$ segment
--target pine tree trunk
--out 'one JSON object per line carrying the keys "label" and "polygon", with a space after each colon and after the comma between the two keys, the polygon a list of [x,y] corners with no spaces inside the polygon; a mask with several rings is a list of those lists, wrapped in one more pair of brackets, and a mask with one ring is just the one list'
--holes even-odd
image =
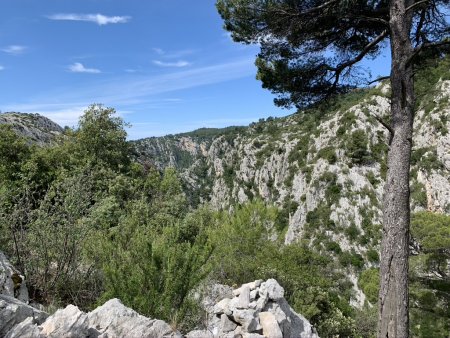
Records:
{"label": "pine tree trunk", "polygon": [[391,125],[393,133],[388,154],[388,168],[383,200],[383,229],[381,247],[381,253],[379,307],[379,315],[378,338],[404,338],[409,336],[408,258],[409,254],[410,200],[409,179],[414,107],[414,89],[412,65],[408,64],[408,60],[412,52],[412,48],[409,35],[411,24],[410,15],[404,11],[408,4],[403,0],[391,0],[390,8],[391,52],[392,57],[391,76],[392,95],[391,100]]}

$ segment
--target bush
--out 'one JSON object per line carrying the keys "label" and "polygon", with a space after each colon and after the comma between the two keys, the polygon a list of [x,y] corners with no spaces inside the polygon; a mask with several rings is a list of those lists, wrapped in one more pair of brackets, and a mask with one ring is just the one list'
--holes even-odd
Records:
{"label": "bush", "polygon": [[379,263],[379,255],[378,251],[373,249],[369,249],[367,252],[367,258],[369,262],[375,263]]}
{"label": "bush", "polygon": [[362,290],[366,296],[369,302],[376,304],[378,300],[379,286],[379,269],[371,268],[363,271],[360,275],[358,281],[358,285]]}
{"label": "bush", "polygon": [[333,147],[325,147],[321,149],[320,149],[317,155],[318,158],[322,158],[326,160],[331,164],[335,164],[337,160],[336,152],[335,151]]}
{"label": "bush", "polygon": [[360,231],[358,227],[354,224],[351,224],[350,226],[345,229],[345,234],[352,242],[356,241],[359,235],[360,235]]}
{"label": "bush", "polygon": [[368,150],[368,140],[367,136],[363,130],[355,130],[350,136],[346,144],[346,152],[347,156],[351,159],[352,163],[358,165],[364,165],[372,163],[373,159],[371,155]]}

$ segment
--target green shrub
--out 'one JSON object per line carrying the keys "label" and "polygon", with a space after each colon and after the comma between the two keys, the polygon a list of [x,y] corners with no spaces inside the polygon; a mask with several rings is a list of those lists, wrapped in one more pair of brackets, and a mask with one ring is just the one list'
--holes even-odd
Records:
{"label": "green shrub", "polygon": [[375,172],[369,171],[367,174],[367,178],[373,187],[377,187],[376,186],[379,182],[379,181],[376,177],[374,173]]}
{"label": "green shrub", "polygon": [[340,245],[336,242],[331,240],[326,242],[325,243],[325,248],[327,251],[334,252],[336,254],[340,254],[342,251]]}
{"label": "green shrub", "polygon": [[331,164],[335,164],[337,160],[336,152],[335,151],[333,147],[323,147],[325,148],[320,149],[318,153],[317,154],[317,158],[322,158],[326,160]]}
{"label": "green shrub", "polygon": [[379,263],[379,255],[378,251],[373,249],[369,249],[367,252],[367,258],[369,262],[375,263]]}
{"label": "green shrub", "polygon": [[424,208],[427,208],[427,204],[428,204],[426,191],[425,187],[422,183],[415,181],[411,186],[411,199],[420,206]]}
{"label": "green shrub", "polygon": [[339,261],[344,267],[352,266],[359,270],[363,268],[364,266],[364,261],[363,257],[352,250],[351,252],[346,251],[341,253],[339,257]]}
{"label": "green shrub", "polygon": [[356,241],[359,235],[360,235],[360,231],[358,227],[354,224],[351,224],[350,226],[345,229],[345,234],[352,242]]}
{"label": "green shrub", "polygon": [[130,206],[131,215],[125,219],[120,225],[108,231],[101,246],[105,291],[99,302],[115,297],[120,298],[125,304],[145,315],[165,320],[171,323],[177,322],[178,329],[188,330],[193,328],[200,318],[197,306],[189,293],[205,278],[209,271],[207,264],[213,248],[208,244],[208,238],[206,226],[212,219],[211,213],[202,209],[195,213],[188,215],[185,219],[162,229],[156,229],[150,226],[139,226],[138,216],[142,210],[137,206]]}
{"label": "green shrub", "polygon": [[373,158],[368,149],[368,139],[366,133],[362,130],[355,130],[350,136],[346,143],[346,152],[347,156],[351,159],[352,163],[358,165],[364,165],[369,164],[373,162]]}
{"label": "green shrub", "polygon": [[378,300],[379,286],[379,269],[371,268],[363,271],[360,275],[358,280],[358,284],[366,296],[369,302],[376,304]]}
{"label": "green shrub", "polygon": [[433,337],[446,338],[450,329],[450,322],[448,314],[448,310],[450,307],[448,293],[450,289],[450,284],[447,279],[438,277],[440,275],[446,275],[448,270],[448,263],[450,260],[449,247],[450,249],[450,216],[446,215],[429,212],[419,212],[413,215],[411,223],[411,230],[412,236],[419,244],[421,249],[418,255],[410,257],[410,299],[411,329],[417,337]]}

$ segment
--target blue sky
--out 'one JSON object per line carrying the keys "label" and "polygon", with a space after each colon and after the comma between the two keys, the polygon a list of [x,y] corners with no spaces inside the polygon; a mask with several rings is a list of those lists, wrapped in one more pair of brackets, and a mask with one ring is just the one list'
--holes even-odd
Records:
{"label": "blue sky", "polygon": [[[85,108],[92,103],[100,103],[115,108],[124,119],[133,125],[128,131],[130,139],[188,131],[201,127],[222,127],[232,125],[246,125],[262,117],[287,115],[291,112],[273,106],[273,94],[261,88],[260,82],[255,79],[254,58],[258,51],[257,46],[245,46],[232,42],[224,30],[213,0],[3,0],[0,15],[0,110],[40,113],[63,125],[74,126]],[[383,61],[376,64],[375,74],[382,73],[387,67]]]}

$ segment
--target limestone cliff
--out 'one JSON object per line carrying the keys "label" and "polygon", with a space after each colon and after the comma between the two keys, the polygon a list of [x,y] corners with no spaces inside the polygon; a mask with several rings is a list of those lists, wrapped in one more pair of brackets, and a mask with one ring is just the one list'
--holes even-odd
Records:
{"label": "limestone cliff", "polygon": [[[284,216],[284,242],[290,243],[306,237],[317,247],[331,247],[336,251],[359,255],[367,263],[376,263],[377,259],[372,251],[379,245],[381,220],[381,204],[386,166],[386,156],[389,140],[388,132],[378,120],[389,120],[389,86],[383,85],[372,89],[356,91],[338,99],[330,105],[324,105],[283,118],[270,118],[254,123],[243,129],[220,131],[207,139],[187,134],[140,140],[135,143],[142,161],[152,161],[160,168],[172,165],[179,170],[193,203],[209,202],[214,208],[221,209],[258,197],[278,205]],[[450,81],[440,80],[425,98],[420,98],[415,124],[411,177],[411,202],[413,211],[428,209],[437,212],[450,213],[450,107]]]}

